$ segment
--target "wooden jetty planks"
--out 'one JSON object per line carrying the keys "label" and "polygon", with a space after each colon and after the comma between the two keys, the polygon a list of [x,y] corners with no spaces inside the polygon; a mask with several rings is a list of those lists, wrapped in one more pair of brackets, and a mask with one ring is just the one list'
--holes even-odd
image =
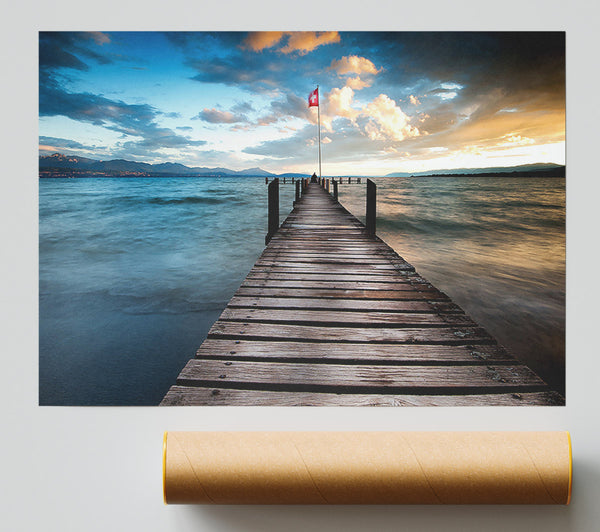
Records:
{"label": "wooden jetty planks", "polygon": [[503,389],[514,391],[543,391],[545,383],[527,367],[522,365],[510,366],[421,366],[326,364],[216,360],[203,360],[191,359],[177,378],[177,385],[235,388],[239,389],[249,385],[256,389],[300,391],[325,391],[337,393],[357,393],[368,391],[372,393],[459,393],[463,394],[489,392],[497,393]]}
{"label": "wooden jetty planks", "polygon": [[448,395],[372,394],[354,394],[299,392],[287,392],[256,390],[241,390],[221,388],[194,388],[176,385],[171,387],[161,404],[175,406],[201,405],[228,406],[270,406],[274,405],[283,406],[470,406],[474,405],[487,406],[535,406],[564,405],[564,399],[557,392],[511,393],[488,394]]}
{"label": "wooden jetty planks", "polygon": [[196,352],[196,358],[205,359],[255,360],[260,361],[278,360],[292,362],[307,361],[313,363],[328,363],[332,362],[358,364],[448,365],[509,364],[515,362],[514,358],[499,345],[417,345],[407,344],[397,345],[377,344],[365,349],[365,345],[360,343],[326,344],[298,341],[275,341],[239,340],[220,338],[208,338]]}
{"label": "wooden jetty planks", "polygon": [[322,298],[269,297],[234,295],[229,304],[228,308],[246,307],[272,309],[301,309],[358,311],[367,310],[387,312],[436,312],[440,313],[455,312],[462,313],[461,308],[449,300],[435,301],[425,299],[417,300],[388,300],[366,299]]}
{"label": "wooden jetty planks", "polygon": [[543,405],[564,404],[564,399],[545,384],[535,373],[520,363],[440,291],[416,273],[415,269],[379,238],[368,235],[364,226],[317,184],[311,184],[272,239],[199,348],[194,359],[190,360],[162,401],[162,405],[346,405],[397,406],[422,405]]}

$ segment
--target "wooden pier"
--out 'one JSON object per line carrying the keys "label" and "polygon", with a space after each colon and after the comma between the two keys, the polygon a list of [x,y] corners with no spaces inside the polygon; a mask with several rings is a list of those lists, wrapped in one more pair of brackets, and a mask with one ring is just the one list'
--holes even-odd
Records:
{"label": "wooden pier", "polygon": [[[278,230],[274,221],[269,224],[268,244],[193,358],[188,362],[160,405],[332,405],[454,406],[477,405],[562,405],[565,400],[530,369],[518,361],[455,304],[421,276],[389,246],[375,235],[375,213],[367,208],[367,228],[327,192],[328,185],[302,182],[302,193],[289,216]],[[375,193],[371,188],[371,204]]]}

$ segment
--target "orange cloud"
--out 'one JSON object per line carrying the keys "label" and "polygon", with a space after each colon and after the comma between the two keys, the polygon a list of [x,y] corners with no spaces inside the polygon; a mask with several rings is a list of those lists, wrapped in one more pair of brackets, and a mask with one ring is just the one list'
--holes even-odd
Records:
{"label": "orange cloud", "polygon": [[39,144],[39,150],[42,151],[46,151],[59,152],[60,150],[61,149],[55,146]]}
{"label": "orange cloud", "polygon": [[286,32],[264,31],[266,32],[251,32],[245,40],[243,44],[243,48],[248,48],[256,52],[264,49],[273,47],[282,39]]}
{"label": "orange cloud", "polygon": [[416,105],[420,105],[421,103],[418,99],[418,98],[411,94],[409,97],[410,103],[416,106]]}
{"label": "orange cloud", "polygon": [[303,55],[313,50],[319,46],[327,44],[335,43],[340,41],[340,37],[337,31],[330,32],[289,32],[290,36],[287,45],[280,49],[280,51],[287,54],[296,51]]}
{"label": "orange cloud", "polygon": [[376,74],[380,72],[370,60],[366,58],[357,56],[345,56],[341,59],[332,61],[329,69],[334,70],[340,75],[352,73],[357,74],[361,74],[365,73],[372,74]]}
{"label": "orange cloud", "polygon": [[294,52],[298,52],[303,55],[322,45],[340,42],[340,37],[337,31],[327,32],[283,32],[267,31],[265,32],[251,32],[244,41],[242,47],[257,52],[275,46],[287,36],[288,37],[287,44],[279,49],[280,52],[287,54]]}
{"label": "orange cloud", "polygon": [[360,90],[366,87],[370,87],[372,85],[372,81],[367,81],[363,80],[358,76],[354,77],[351,77],[347,79],[346,83],[346,87],[348,87],[355,90]]}

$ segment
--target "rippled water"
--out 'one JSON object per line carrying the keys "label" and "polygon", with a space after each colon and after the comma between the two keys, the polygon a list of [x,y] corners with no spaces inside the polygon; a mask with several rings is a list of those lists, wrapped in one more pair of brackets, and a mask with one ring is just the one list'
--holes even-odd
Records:
{"label": "rippled water", "polygon": [[[100,179],[40,179],[40,263],[40,404],[67,405],[156,405],[196,349],[261,252],[267,225],[267,194],[263,178],[104,178]],[[378,185],[378,234],[423,274],[557,388],[564,389],[564,225],[564,179],[506,179],[456,178],[374,179]],[[340,199],[351,212],[364,217],[364,185],[340,185]],[[291,210],[294,188],[290,184],[280,186],[282,220]]]}

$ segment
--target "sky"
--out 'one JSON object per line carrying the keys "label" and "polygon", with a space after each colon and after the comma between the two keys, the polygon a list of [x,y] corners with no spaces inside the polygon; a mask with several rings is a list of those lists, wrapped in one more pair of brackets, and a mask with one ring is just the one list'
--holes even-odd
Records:
{"label": "sky", "polygon": [[[60,153],[102,160],[123,159],[151,163],[170,162],[202,167],[223,167],[237,170],[258,167],[274,173],[318,171],[318,111],[320,118],[323,175],[383,175],[393,172],[417,172],[441,169],[493,167],[543,162],[565,164],[565,34],[561,32],[321,32],[43,32],[39,34],[39,155]],[[319,85],[320,107],[308,107],[308,94]]]}

